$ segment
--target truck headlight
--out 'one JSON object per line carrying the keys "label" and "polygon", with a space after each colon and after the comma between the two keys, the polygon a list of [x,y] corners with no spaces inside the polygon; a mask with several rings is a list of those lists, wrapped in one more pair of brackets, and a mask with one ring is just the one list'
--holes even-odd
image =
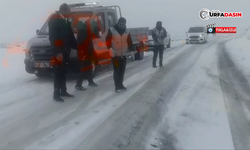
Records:
{"label": "truck headlight", "polygon": [[202,34],[199,36],[202,37],[204,35]]}

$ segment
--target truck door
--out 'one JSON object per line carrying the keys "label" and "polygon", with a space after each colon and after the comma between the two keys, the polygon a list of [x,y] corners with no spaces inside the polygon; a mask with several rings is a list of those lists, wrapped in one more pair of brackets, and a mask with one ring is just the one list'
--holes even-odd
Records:
{"label": "truck door", "polygon": [[111,61],[111,57],[110,52],[107,48],[106,43],[106,36],[108,31],[107,28],[107,19],[104,18],[107,18],[105,13],[103,12],[98,12],[94,19],[97,23],[98,29],[99,27],[100,37],[98,38],[93,39],[95,54],[95,55],[97,59],[98,64],[105,65],[105,64],[109,64]]}

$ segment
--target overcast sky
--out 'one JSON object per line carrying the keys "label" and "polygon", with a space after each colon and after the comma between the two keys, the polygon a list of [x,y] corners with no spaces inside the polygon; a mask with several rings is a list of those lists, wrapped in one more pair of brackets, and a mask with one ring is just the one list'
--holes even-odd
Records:
{"label": "overcast sky", "polygon": [[[122,14],[127,20],[127,27],[147,27],[154,28],[156,21],[161,20],[164,26],[170,34],[174,35],[178,34],[182,34],[186,32],[190,26],[203,25],[211,23],[216,23],[217,26],[235,26],[239,28],[250,26],[250,0],[150,0],[99,0],[97,1],[104,5],[119,5],[122,9]],[[36,29],[40,29],[42,25],[51,12],[58,9],[59,5],[64,2],[70,3],[79,2],[85,2],[78,0],[0,0],[0,18],[1,22],[0,27],[0,42],[9,42],[18,39],[23,40],[27,40],[35,35]],[[243,18],[237,19],[210,19],[206,21],[201,20],[198,15],[199,11],[203,8],[207,8],[210,10],[219,10],[225,12],[243,12]]]}

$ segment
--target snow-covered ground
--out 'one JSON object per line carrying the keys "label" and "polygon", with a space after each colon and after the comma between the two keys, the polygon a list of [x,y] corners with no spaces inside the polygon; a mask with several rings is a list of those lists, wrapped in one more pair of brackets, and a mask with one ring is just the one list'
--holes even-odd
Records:
{"label": "snow-covered ground", "polygon": [[[1,97],[0,104],[1,109],[0,114],[0,127],[1,131],[0,135],[0,147],[9,147],[5,144],[11,143],[17,148],[21,141],[25,139],[24,143],[29,145],[22,145],[23,148],[27,146],[31,148],[55,148],[59,147],[63,148],[70,147],[75,144],[80,144],[82,139],[76,140],[77,134],[81,135],[88,134],[95,129],[113,113],[139,89],[149,79],[151,75],[157,71],[146,64],[140,66],[146,69],[138,71],[131,62],[128,66],[127,77],[125,81],[130,90],[124,95],[116,95],[113,91],[112,73],[110,72],[103,74],[95,79],[101,86],[96,89],[89,89],[87,94],[75,92],[74,87],[74,80],[68,82],[69,92],[74,94],[79,100],[67,101],[65,106],[61,106],[53,103],[51,98],[53,89],[52,84],[50,79],[40,80],[33,75],[27,74],[24,70],[23,53],[7,53],[9,57],[6,57],[6,50],[2,58],[8,58],[8,66],[2,65],[0,70],[6,73],[1,74],[1,81],[0,85],[1,89],[0,96]],[[152,55],[152,51],[145,54],[145,60],[137,63],[143,64],[143,61],[147,62]],[[43,135],[44,130],[49,132],[54,125],[59,127],[52,133],[47,135]],[[68,118],[70,122],[66,121],[62,126],[60,121],[64,118]],[[53,134],[54,140],[58,140],[50,144],[45,142],[48,141],[52,142],[50,139]],[[173,47],[180,45],[182,43],[173,43]],[[39,140],[41,133],[44,137],[43,139]],[[75,124],[83,124],[77,127],[76,128]],[[31,141],[38,138],[35,142],[29,143]],[[17,48],[15,46],[15,52],[17,52]],[[4,133],[8,136],[3,137]],[[62,142],[61,140],[65,141],[65,138],[67,142]],[[84,82],[84,86],[88,85]],[[35,135],[37,131],[39,134]],[[33,120],[32,123],[29,121]],[[73,130],[68,130],[70,128]]]}
{"label": "snow-covered ground", "polygon": [[[164,52],[164,62],[165,68],[161,69],[156,69],[152,68],[152,52],[145,53],[145,60],[133,62],[127,65],[124,84],[130,89],[125,93],[118,94],[114,93],[114,89],[112,77],[112,71],[107,72],[96,77],[95,80],[99,83],[99,87],[93,88],[88,88],[87,91],[79,92],[74,90],[75,79],[70,78],[67,83],[68,91],[77,97],[74,99],[67,99],[64,104],[53,103],[52,98],[53,87],[51,78],[38,79],[33,75],[27,74],[24,69],[24,52],[22,52],[23,46],[15,47],[15,51],[20,53],[10,53],[12,49],[4,50],[2,48],[0,55],[2,60],[0,79],[0,148],[41,149],[63,149],[61,148],[73,149],[77,148],[82,149],[113,149],[118,148],[123,149],[127,148],[136,149],[235,149],[233,136],[228,115],[228,108],[225,108],[224,95],[220,82],[219,71],[217,66],[218,58],[218,45],[222,41],[234,38],[238,38],[240,34],[218,34],[210,37],[207,44],[203,44],[185,45],[185,41],[174,42],[171,44],[172,48],[168,49]],[[233,50],[233,45],[228,42],[227,47],[234,59],[243,70],[246,75],[250,75],[250,69],[240,64],[247,63],[246,58],[250,53],[247,53],[247,46],[242,46],[240,53],[245,59],[240,58]],[[249,40],[243,37],[240,41],[236,39],[232,40],[237,42]],[[88,86],[85,81],[83,86]]]}

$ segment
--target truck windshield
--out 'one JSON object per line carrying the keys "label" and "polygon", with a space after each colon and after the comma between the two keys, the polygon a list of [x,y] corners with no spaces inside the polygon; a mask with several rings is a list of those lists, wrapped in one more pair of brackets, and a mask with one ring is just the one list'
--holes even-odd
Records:
{"label": "truck windshield", "polygon": [[191,27],[190,29],[189,27],[188,33],[193,33],[200,32],[204,32],[204,28],[202,27]]}
{"label": "truck windshield", "polygon": [[[85,13],[81,12],[81,13],[80,12],[76,13],[72,13],[71,17],[67,19],[70,21],[71,21],[73,29],[75,27],[76,27],[77,22],[80,21],[84,22],[85,21],[91,18],[92,14],[92,12],[83,12]],[[48,23],[49,19],[52,16],[50,16],[44,24],[41,29],[39,33],[37,34],[42,35],[48,35],[49,33]]]}

